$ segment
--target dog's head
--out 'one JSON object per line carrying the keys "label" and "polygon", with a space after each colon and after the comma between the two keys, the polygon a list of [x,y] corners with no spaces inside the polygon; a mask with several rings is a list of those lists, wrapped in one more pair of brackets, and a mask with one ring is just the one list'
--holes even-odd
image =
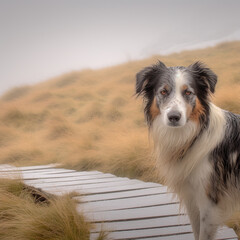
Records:
{"label": "dog's head", "polygon": [[209,110],[209,95],[214,92],[217,81],[217,77],[213,71],[206,67],[202,63],[197,62],[187,67],[167,67],[161,62],[159,62],[155,65],[145,68],[136,75],[136,94],[144,96],[145,104],[145,115],[149,126],[157,117],[165,126],[172,127],[183,127],[189,121],[194,121],[202,124],[207,118]]}

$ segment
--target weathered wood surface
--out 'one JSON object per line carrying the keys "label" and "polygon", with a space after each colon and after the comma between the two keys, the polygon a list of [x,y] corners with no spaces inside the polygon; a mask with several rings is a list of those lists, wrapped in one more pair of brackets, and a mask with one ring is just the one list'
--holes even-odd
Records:
{"label": "weathered wood surface", "polygon": [[[147,183],[137,180],[133,180],[117,177],[111,174],[105,174],[97,171],[85,172],[78,172],[61,168],[57,168],[53,165],[37,166],[16,168],[6,165],[0,165],[0,174],[5,177],[17,176],[21,176],[26,184],[41,188],[46,191],[57,194],[61,194],[73,191],[78,192],[81,202],[78,206],[78,211],[83,212],[89,220],[95,224],[95,229],[91,235],[91,239],[95,239],[100,229],[109,230],[109,238],[118,240],[122,239],[169,240],[192,240],[194,239],[188,217],[179,209],[178,201],[174,199],[172,194],[167,192],[166,187],[155,183]],[[217,239],[238,239],[232,229],[224,227],[218,230]]]}

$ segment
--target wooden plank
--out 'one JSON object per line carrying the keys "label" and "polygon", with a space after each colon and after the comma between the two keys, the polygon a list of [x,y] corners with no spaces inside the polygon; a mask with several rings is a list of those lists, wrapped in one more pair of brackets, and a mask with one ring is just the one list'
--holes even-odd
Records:
{"label": "wooden plank", "polygon": [[52,174],[62,174],[71,173],[75,174],[73,173],[78,173],[80,175],[84,176],[100,174],[105,174],[97,171],[87,172],[79,172],[75,170],[70,169],[58,168],[53,168],[51,169],[45,169],[47,170],[43,169],[30,171],[24,171],[21,173],[26,174],[49,174],[47,175]]}
{"label": "wooden plank", "polygon": [[[126,186],[122,187],[113,187],[102,189],[95,188],[97,189],[79,189],[68,187],[70,188],[50,188],[52,189],[42,188],[42,190],[53,194],[60,195],[70,193],[74,191],[74,192],[80,194],[78,195],[84,197],[86,196],[97,195],[98,193],[103,194],[121,193],[131,192],[133,190],[140,190],[149,189],[147,188],[142,186],[142,184],[135,184],[137,185],[133,185],[126,188]],[[153,188],[155,188],[154,186]]]}
{"label": "wooden plank", "polygon": [[55,174],[71,172],[76,172],[75,170],[71,170],[62,168],[50,168],[46,169],[40,169],[25,171],[15,170],[17,171],[8,171],[6,172],[12,174],[21,172],[23,174],[27,174],[28,172],[32,174],[47,174],[51,173]]}
{"label": "wooden plank", "polygon": [[77,172],[73,171],[75,172],[66,172],[59,174],[61,173],[56,174],[52,173],[46,173],[48,174],[42,173],[32,174],[31,172],[27,173],[26,172],[22,173],[22,175],[23,179],[28,180],[32,180],[47,179],[51,180],[52,179],[60,179],[64,177],[66,178],[71,177],[80,177],[83,179],[101,178],[110,177],[117,177],[111,174],[104,174],[96,171],[92,172],[90,172],[87,174],[83,172]]}
{"label": "wooden plank", "polygon": [[109,182],[109,183],[114,182],[121,182],[129,179],[125,178],[121,178],[113,177],[109,176],[101,178],[99,175],[99,177],[93,176],[95,177],[88,179],[90,178],[82,177],[65,177],[54,179],[43,179],[31,180],[27,180],[28,184],[45,184],[50,185],[50,184],[54,186],[54,184],[63,185],[70,185],[74,184],[83,185],[100,183],[104,183]]}
{"label": "wooden plank", "polygon": [[[169,227],[176,227],[176,226],[180,227],[186,225],[190,226],[188,217],[186,216],[178,216],[174,217],[171,217],[161,218],[142,220],[135,221],[113,222],[109,222],[106,224],[103,223],[95,224],[96,228],[94,232],[97,233],[101,230],[104,230],[110,232],[119,232],[119,234],[122,232],[127,232],[126,230],[138,231],[139,229],[143,229],[148,230],[153,228],[157,228],[159,229]],[[217,234],[216,239],[237,239],[235,232],[232,229],[225,227],[219,229]],[[141,238],[143,237],[142,235]]]}
{"label": "wooden plank", "polygon": [[103,187],[98,186],[94,186],[90,188],[88,187],[76,185],[77,186],[70,186],[70,185],[66,187],[42,187],[42,189],[48,192],[57,193],[55,194],[60,194],[68,193],[73,191],[81,193],[79,194],[82,195],[88,195],[100,193],[102,194],[105,193],[109,193],[118,192],[129,191],[138,189],[142,189],[153,188],[158,187],[154,184],[150,183],[141,184],[143,183],[137,183],[135,184],[127,185],[121,186],[123,185],[115,186],[109,186],[111,187],[105,186],[101,186]]}
{"label": "wooden plank", "polygon": [[[183,234],[183,233],[180,235],[172,235],[168,236],[156,237],[146,237],[148,238],[140,237],[136,239],[140,240],[194,240],[194,238],[193,233],[189,233]],[[93,239],[95,238],[90,238]]]}
{"label": "wooden plank", "polygon": [[87,180],[91,180],[96,181],[99,179],[104,179],[108,178],[113,179],[122,179],[110,174],[94,174],[84,175],[78,174],[78,172],[71,174],[62,174],[61,176],[53,174],[49,174],[46,176],[44,175],[43,177],[45,178],[42,178],[42,174],[40,177],[35,175],[35,178],[27,179],[29,178],[24,178],[24,179],[33,181],[31,182],[33,183],[38,183],[40,178],[41,182],[55,183],[53,182],[62,182],[76,180],[83,180],[83,181]]}
{"label": "wooden plank", "polygon": [[[179,204],[170,204],[166,206],[165,205],[159,206],[153,206],[141,208],[119,210],[96,212],[88,212],[89,219],[94,222],[99,222],[118,221],[135,220],[151,218],[155,218],[173,216],[178,216],[179,214],[183,214],[183,212],[179,210]],[[86,211],[85,210],[82,206],[78,205],[77,210],[84,213]]]}
{"label": "wooden plank", "polygon": [[85,202],[104,201],[116,199],[122,199],[134,197],[156,195],[167,194],[167,189],[165,186],[159,185],[159,187],[152,188],[140,189],[122,192],[105,193],[105,194],[100,193],[96,194],[88,195],[84,195],[82,198],[81,196],[81,201]]}
{"label": "wooden plank", "polygon": [[[139,240],[194,240],[194,238],[193,234],[189,233],[189,234],[171,236],[157,237],[152,237],[148,238],[144,237],[136,238]],[[219,230],[216,236],[216,240],[238,240],[238,239],[235,234],[233,230],[228,228],[224,228]]]}
{"label": "wooden plank", "polygon": [[52,169],[57,167],[58,166],[60,165],[58,164],[49,164],[47,165],[40,165],[30,166],[20,167],[16,167],[21,171],[30,171],[34,170],[47,169],[51,168]]}
{"label": "wooden plank", "polygon": [[[194,240],[194,238],[193,234],[186,234],[182,235],[178,235],[172,236],[169,238],[169,236],[158,238],[160,237],[152,237],[148,238],[150,237],[144,238],[136,238],[139,240]],[[233,237],[228,237],[224,238],[216,238],[216,240],[238,240],[238,238],[237,237],[231,238]],[[94,239],[96,238],[92,238],[90,239]]]}
{"label": "wooden plank", "polygon": [[[130,181],[127,179],[121,179],[120,181],[116,182],[111,182],[96,183],[88,185],[82,185],[81,186],[80,181],[60,182],[51,183],[49,184],[48,182],[42,183],[38,183],[34,184],[34,186],[42,188],[59,188],[68,187],[72,187],[76,186],[78,188],[93,188],[104,187],[119,186],[120,184],[123,185],[130,185],[135,184],[140,182],[138,181]],[[28,180],[27,182],[29,183]]]}
{"label": "wooden plank", "polygon": [[189,218],[185,215],[178,215],[176,216],[160,217],[144,219],[136,220],[128,221],[130,220],[122,221],[102,222],[94,224],[96,228],[95,227],[94,232],[98,232],[102,229],[104,229],[108,231],[115,231],[130,230],[145,229],[154,228],[158,228],[172,226],[190,225],[190,223]]}
{"label": "wooden plank", "polygon": [[28,173],[25,171],[26,172],[16,171],[9,171],[1,172],[1,176],[6,177],[13,177],[20,178],[24,179],[27,175],[29,177],[31,176],[36,177],[38,174],[38,176],[42,175],[55,174],[55,175],[62,174],[66,173],[75,172],[74,170],[59,169],[55,168],[57,169],[47,169],[33,170],[32,172]]}
{"label": "wooden plank", "polygon": [[70,187],[77,190],[78,189],[100,188],[121,187],[125,187],[126,189],[131,186],[134,185],[142,185],[142,188],[151,187],[158,187],[158,185],[154,183],[142,183],[141,181],[137,180],[133,180],[129,181],[129,179],[121,179],[121,181],[115,182],[108,182],[98,183],[87,185],[81,185],[78,183],[73,182],[63,183],[58,183],[50,184],[46,183],[38,184],[38,183],[33,185],[44,189],[59,188]]}
{"label": "wooden plank", "polygon": [[[147,238],[148,237],[159,237],[160,240],[162,238],[160,237],[168,236],[170,240],[171,238],[171,236],[183,234],[190,234],[192,233],[192,229],[190,225],[186,225],[182,226],[178,226],[161,228],[142,229],[125,231],[120,231],[110,232],[108,236],[109,236],[110,239],[120,240],[121,239],[129,240],[132,239],[138,239],[143,237]],[[94,237],[94,236],[95,235],[91,236]]]}
{"label": "wooden plank", "polygon": [[12,165],[4,164],[0,164],[0,172],[3,171],[10,171],[14,170],[19,171],[23,171],[34,170],[43,169],[54,168],[59,164],[55,164],[41,165],[32,166],[20,167],[16,167]]}
{"label": "wooden plank", "polygon": [[227,239],[237,239],[236,235],[233,229],[231,229],[227,227],[223,227],[219,228],[219,229],[216,235],[216,239],[222,239],[220,240]]}
{"label": "wooden plank", "polygon": [[[193,240],[194,238],[192,233],[192,229],[190,225],[185,225],[187,226],[182,226],[170,227],[162,228],[142,229],[126,231],[122,231],[110,232],[109,237],[116,240],[139,239],[151,239],[154,237],[161,240],[166,239],[165,237],[168,237],[168,240],[174,239],[172,237],[178,236],[177,240],[178,239],[185,239],[186,235],[188,234],[187,238]],[[226,239],[237,239],[235,234],[232,229],[229,229],[225,228],[223,229],[218,231],[216,238],[217,239],[221,240]],[[90,236],[94,238],[94,235]]]}
{"label": "wooden plank", "polygon": [[[117,199],[113,200],[103,201],[90,202],[82,203],[81,206],[84,207],[85,211],[90,212],[95,211],[93,212],[104,211],[117,210],[135,208],[139,208],[153,206],[167,205],[170,203],[176,203],[180,202],[177,199],[173,200],[173,195],[169,194],[162,194],[160,195],[152,195],[148,196],[136,197],[124,199]],[[138,210],[141,211],[141,209]]]}
{"label": "wooden plank", "polygon": [[0,173],[3,172],[10,171],[14,171],[18,170],[18,168],[12,165],[4,164],[0,164]]}

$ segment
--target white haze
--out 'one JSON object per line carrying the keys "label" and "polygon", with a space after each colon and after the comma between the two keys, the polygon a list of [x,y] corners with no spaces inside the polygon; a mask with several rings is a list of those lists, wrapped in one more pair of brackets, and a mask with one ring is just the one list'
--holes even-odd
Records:
{"label": "white haze", "polygon": [[43,0],[39,1],[31,0],[0,0],[0,94],[11,87],[26,84],[32,84],[66,72],[88,68],[99,68],[112,65],[131,60],[144,58],[156,54],[167,54],[187,49],[201,48],[214,45],[219,42],[235,40],[240,40],[240,0],[203,0],[199,1],[189,0],[130,0],[122,0],[118,1],[110,0],[50,0]]}

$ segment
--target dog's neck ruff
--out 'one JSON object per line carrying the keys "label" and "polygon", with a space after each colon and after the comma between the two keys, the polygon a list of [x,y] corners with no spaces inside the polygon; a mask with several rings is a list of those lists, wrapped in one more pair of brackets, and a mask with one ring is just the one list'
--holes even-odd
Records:
{"label": "dog's neck ruff", "polygon": [[193,121],[188,121],[184,127],[178,128],[171,128],[162,124],[159,115],[153,122],[150,131],[154,144],[154,155],[158,165],[161,178],[163,178],[166,184],[176,192],[178,192],[176,188],[180,186],[184,186],[184,181],[187,181],[191,177],[192,173],[198,164],[202,161],[207,160],[210,153],[223,138],[225,129],[226,122],[223,111],[219,108],[212,104],[210,104],[209,121],[208,127],[206,129],[201,125]]}

